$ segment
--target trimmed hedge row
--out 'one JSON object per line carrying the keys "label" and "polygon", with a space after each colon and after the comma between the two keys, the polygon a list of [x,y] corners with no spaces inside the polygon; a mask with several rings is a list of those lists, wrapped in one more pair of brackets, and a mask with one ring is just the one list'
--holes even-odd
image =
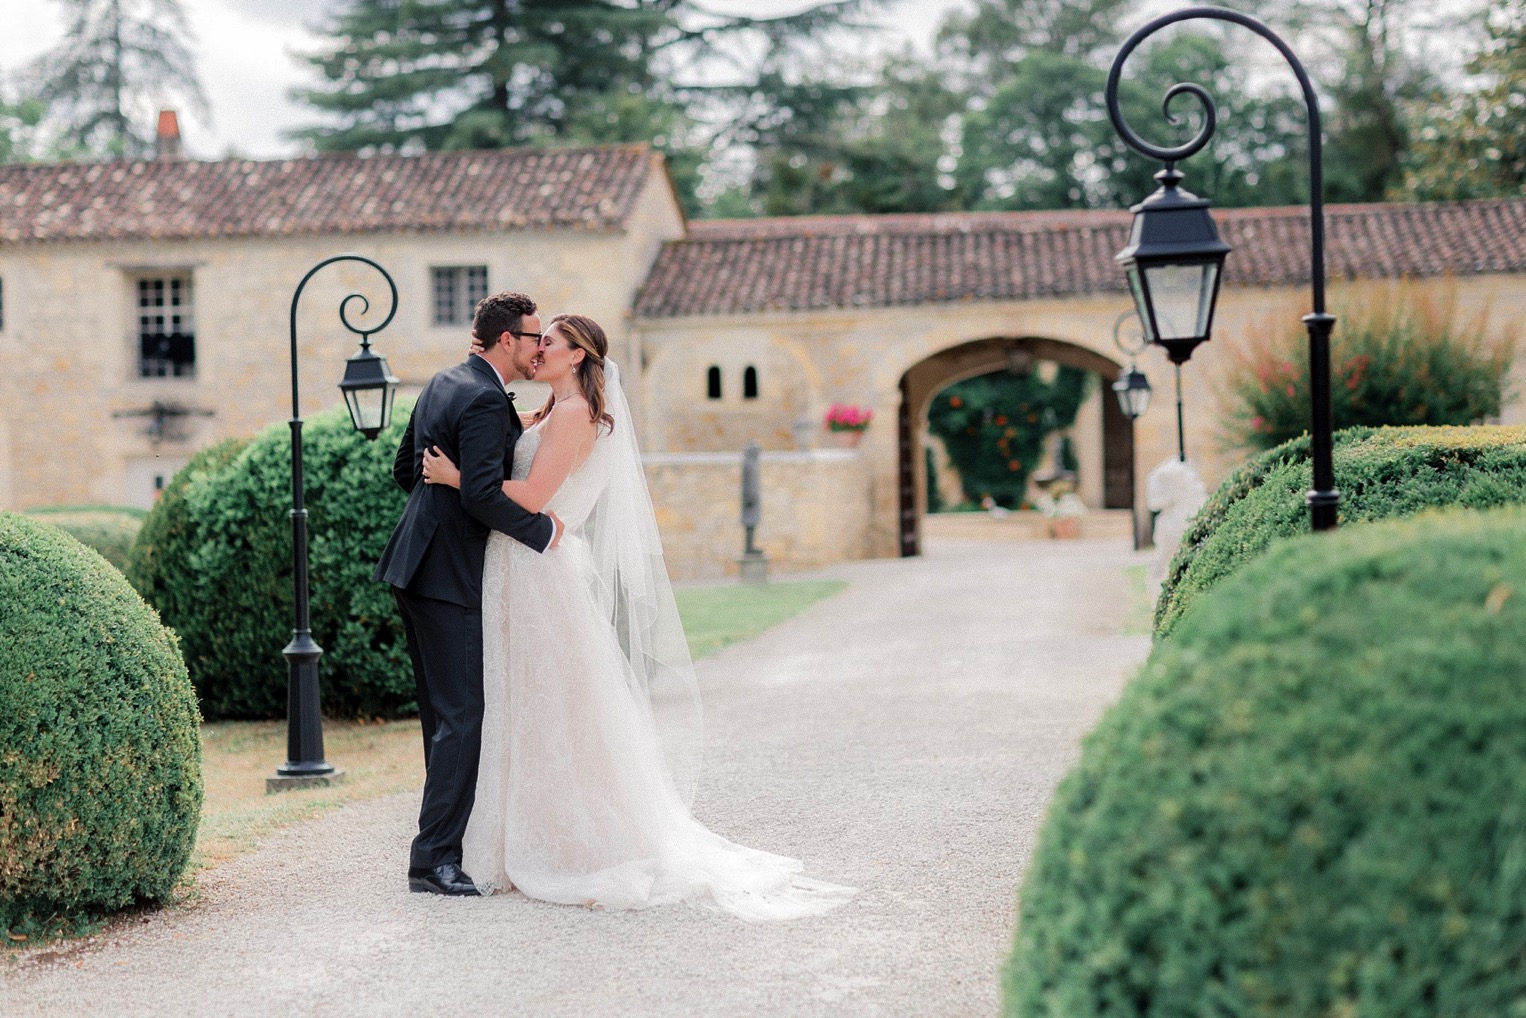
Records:
{"label": "trimmed hedge row", "polygon": [[[197,452],[163,489],[154,508],[142,526],[123,573],[141,596],[157,609],[163,622],[176,630],[193,684],[209,655],[205,629],[183,624],[198,612],[198,585],[190,564],[201,541],[200,529],[192,519],[188,492],[193,485],[221,475],[250,442],[247,438],[229,438]],[[220,716],[202,704],[203,714],[208,717]]]}
{"label": "trimmed hedge row", "polygon": [[[1342,524],[1414,515],[1424,509],[1451,506],[1483,508],[1526,503],[1526,426],[1352,428],[1336,434],[1334,458],[1336,485],[1341,492],[1340,519]],[[1156,637],[1169,634],[1188,607],[1205,592],[1281,538],[1310,531],[1303,495],[1312,484],[1307,435],[1254,457],[1221,485],[1192,520],[1172,561],[1155,611]]]}
{"label": "trimmed hedge row", "polygon": [[96,551],[120,571],[126,567],[131,548],[147,514],[143,509],[123,506],[59,506],[28,510],[25,514],[63,529],[77,540]]}
{"label": "trimmed hedge row", "polygon": [[0,928],[24,934],[53,929],[143,900],[165,901],[179,880],[192,852],[202,798],[198,720],[194,695],[174,639],[114,567],[62,531],[18,514],[0,512],[0,725]]}
{"label": "trimmed hedge row", "polygon": [[[146,523],[129,563],[128,576],[182,639],[191,677],[208,718],[261,718],[285,714],[288,666],[281,653],[293,629],[290,504],[290,431],[285,423],[271,426],[247,444],[228,443],[205,452],[173,479]],[[314,638],[325,651],[319,667],[324,711],[339,716],[399,716],[416,711],[414,685],[401,624],[387,588],[369,578],[407,499],[391,480],[391,463],[411,408],[397,407],[397,423],[372,443],[355,431],[343,407],[314,416],[304,427],[305,498],[309,516],[310,611]]]}
{"label": "trimmed hedge row", "polygon": [[1019,926],[1004,978],[1006,1014],[1014,1018],[1108,1016],[1310,1016],[1521,1015],[1526,997],[1526,640],[1526,514],[1514,510],[1442,512],[1287,541],[1225,581],[1187,615],[1085,742],[1082,759],[1058,790],[1022,891]]}

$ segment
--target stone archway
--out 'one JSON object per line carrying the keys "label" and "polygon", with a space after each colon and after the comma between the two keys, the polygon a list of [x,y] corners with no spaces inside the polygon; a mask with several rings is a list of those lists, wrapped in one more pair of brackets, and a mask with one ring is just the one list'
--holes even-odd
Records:
{"label": "stone archway", "polygon": [[[1121,369],[1117,362],[1093,350],[1064,341],[1040,337],[993,337],[966,342],[938,351],[908,368],[900,379],[900,402],[898,418],[898,512],[900,553],[903,557],[920,554],[920,524],[925,510],[925,467],[920,447],[920,431],[933,397],[947,386],[966,379],[1046,360],[1092,372],[1108,385]],[[1132,509],[1135,493],[1133,425],[1104,389],[1102,416],[1102,508]]]}

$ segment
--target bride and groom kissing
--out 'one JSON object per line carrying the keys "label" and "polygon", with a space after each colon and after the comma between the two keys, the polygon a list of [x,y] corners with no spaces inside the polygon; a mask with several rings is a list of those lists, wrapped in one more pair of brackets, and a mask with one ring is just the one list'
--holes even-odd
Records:
{"label": "bride and groom kissing", "polygon": [[[690,813],[701,743],[699,690],[665,566],[630,409],[602,327],[586,316],[559,313],[542,325],[533,299],[502,292],[481,300],[474,311],[472,350],[464,362],[431,377],[418,398],[394,461],[393,476],[409,498],[372,578],[392,585],[414,669],[427,776],[408,868],[410,890],[462,897],[513,890],[546,901],[613,910],[690,901],[754,920],[821,914],[849,899],[853,890],[804,877],[799,861],[739,846],[706,829]],[[551,397],[534,413],[517,413],[506,384],[523,378],[549,384]]]}

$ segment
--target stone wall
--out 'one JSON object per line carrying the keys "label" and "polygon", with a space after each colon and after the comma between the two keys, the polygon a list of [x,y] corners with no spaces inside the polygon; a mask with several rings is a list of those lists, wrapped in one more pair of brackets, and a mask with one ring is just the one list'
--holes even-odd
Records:
{"label": "stone wall", "polygon": [[[1102,400],[1114,398],[1107,387],[1128,358],[1112,344],[1118,315],[1131,307],[1127,294],[1111,294],[1014,302],[979,301],[900,307],[637,319],[633,328],[644,362],[643,443],[654,452],[689,452],[738,447],[751,437],[770,450],[790,447],[794,421],[807,421],[810,441],[825,441],[820,422],[830,403],[845,402],[871,407],[875,417],[859,450],[865,463],[863,496],[872,503],[865,556],[893,556],[899,552],[899,455],[896,428],[903,378],[939,355],[988,338],[1006,337],[1066,348],[1098,364],[1098,385],[1071,431],[1080,462],[1081,496],[1090,507],[1099,508],[1103,470]],[[1234,360],[1261,341],[1268,322],[1285,321],[1295,330],[1309,300],[1307,287],[1233,287],[1221,293],[1212,342],[1200,348],[1182,372],[1187,453],[1211,491],[1246,453],[1226,446],[1223,433],[1225,373]],[[1456,301],[1460,318],[1486,313],[1492,335],[1512,338],[1518,345],[1503,422],[1526,421],[1526,329],[1526,275],[1482,275],[1451,279],[1428,279],[1414,284]],[[1158,347],[1137,359],[1156,391],[1149,412],[1133,425],[1136,503],[1143,505],[1144,477],[1158,464],[1177,455],[1173,370]],[[1334,282],[1330,293],[1332,309],[1385,296],[1392,281]],[[735,394],[746,364],[759,367],[759,398],[745,401]],[[721,400],[707,399],[703,384],[709,365],[720,365],[725,383]],[[920,447],[913,454],[918,507],[925,502]],[[925,381],[928,395],[967,375],[955,372]],[[925,405],[914,407],[913,434],[925,427]]]}
{"label": "stone wall", "polygon": [[[772,571],[783,573],[819,567],[847,559],[867,557],[871,510],[870,481],[866,460],[857,449],[828,449],[790,452],[764,452],[761,457],[762,517],[755,542],[769,556]],[[676,579],[720,578],[738,573],[737,560],[745,545],[740,519],[741,453],[647,453],[644,462],[670,574]]]}

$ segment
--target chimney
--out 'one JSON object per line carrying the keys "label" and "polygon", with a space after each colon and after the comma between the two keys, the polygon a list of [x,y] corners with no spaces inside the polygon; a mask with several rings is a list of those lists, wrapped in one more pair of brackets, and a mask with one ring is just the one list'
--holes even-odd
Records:
{"label": "chimney", "polygon": [[155,149],[155,159],[161,161],[179,160],[183,158],[182,144],[176,111],[171,109],[159,111]]}

